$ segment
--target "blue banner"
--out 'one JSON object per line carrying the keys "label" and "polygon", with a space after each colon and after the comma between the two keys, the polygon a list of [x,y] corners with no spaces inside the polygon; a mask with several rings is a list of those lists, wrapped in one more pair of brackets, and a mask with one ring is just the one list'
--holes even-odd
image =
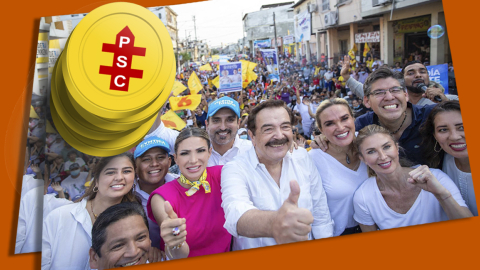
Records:
{"label": "blue banner", "polygon": [[254,48],[270,48],[271,46],[271,40],[269,39],[265,39],[267,40],[255,40],[254,43]]}
{"label": "blue banner", "polygon": [[448,64],[440,64],[442,65],[427,66],[428,74],[429,72],[429,77],[430,81],[434,81],[440,84],[444,87],[445,90],[445,94],[448,94]]}
{"label": "blue banner", "polygon": [[267,70],[270,74],[268,79],[279,80],[278,61],[278,57],[276,49],[263,49],[261,50],[260,50],[263,60],[264,65],[266,66]]}
{"label": "blue banner", "polygon": [[220,62],[220,77],[219,82],[220,92],[224,92],[241,91],[242,89],[242,62]]}

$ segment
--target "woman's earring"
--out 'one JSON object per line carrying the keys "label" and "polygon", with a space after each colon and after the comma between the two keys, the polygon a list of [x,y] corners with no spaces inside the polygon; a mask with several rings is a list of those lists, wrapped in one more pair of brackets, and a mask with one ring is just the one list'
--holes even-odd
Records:
{"label": "woman's earring", "polygon": [[436,141],[435,139],[434,151],[438,153],[439,153],[443,150],[442,149],[440,146],[440,150],[438,150],[437,152],[436,147],[438,143],[437,139]]}
{"label": "woman's earring", "polygon": [[96,186],[93,187],[93,191],[94,193],[98,192],[98,187]]}

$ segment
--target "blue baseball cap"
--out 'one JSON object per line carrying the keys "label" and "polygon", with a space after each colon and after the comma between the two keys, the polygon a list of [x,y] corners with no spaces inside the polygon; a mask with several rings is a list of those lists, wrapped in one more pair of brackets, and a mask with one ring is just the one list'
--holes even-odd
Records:
{"label": "blue baseball cap", "polygon": [[227,108],[231,109],[240,119],[240,108],[238,102],[233,99],[229,97],[225,96],[211,103],[208,108],[208,112],[207,119],[215,114],[219,110],[223,108]]}
{"label": "blue baseball cap", "polygon": [[170,151],[170,148],[168,143],[164,140],[158,137],[154,136],[153,137],[149,137],[149,138],[142,141],[136,148],[134,152],[134,159],[142,155],[151,148],[158,147],[166,151],[167,155]]}

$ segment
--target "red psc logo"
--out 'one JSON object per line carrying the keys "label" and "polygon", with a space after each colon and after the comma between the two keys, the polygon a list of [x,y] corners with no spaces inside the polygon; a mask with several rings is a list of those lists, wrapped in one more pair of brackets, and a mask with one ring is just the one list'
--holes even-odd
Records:
{"label": "red psc logo", "polygon": [[130,29],[127,26],[116,35],[116,43],[114,44],[103,43],[102,52],[107,52],[114,53],[114,60],[112,66],[100,66],[99,74],[107,75],[111,75],[110,86],[110,90],[128,91],[129,83],[130,78],[143,78],[143,71],[131,68],[133,55],[141,56],[145,56],[146,48],[138,47],[134,47],[134,42],[135,38]]}

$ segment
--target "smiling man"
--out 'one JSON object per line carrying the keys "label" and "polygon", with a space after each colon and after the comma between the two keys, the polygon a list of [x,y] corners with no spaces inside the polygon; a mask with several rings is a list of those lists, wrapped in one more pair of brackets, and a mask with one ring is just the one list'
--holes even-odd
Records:
{"label": "smiling man", "polygon": [[[169,156],[170,149],[168,143],[162,139],[154,136],[142,141],[136,148],[134,152],[134,156],[136,165],[136,172],[137,176],[136,183],[134,190],[137,198],[140,200],[145,211],[150,194],[155,190],[167,182],[174,180],[180,176],[178,175],[168,173],[168,170],[171,165],[171,159]],[[150,238],[152,241],[152,246],[160,249],[160,229],[157,223],[156,223],[148,219],[150,231]]]}
{"label": "smiling man", "polygon": [[293,139],[292,127],[293,121],[293,116],[291,111],[282,100],[268,100],[255,107],[249,115],[248,124],[248,133],[252,140],[254,147],[234,159],[223,167],[222,174],[222,206],[225,212],[226,222],[224,226],[234,237],[233,250],[239,250],[292,242],[329,237],[333,235],[333,225],[321,179],[311,159],[304,148],[289,152]]}
{"label": "smiling man", "polygon": [[383,67],[374,71],[366,80],[364,86],[364,103],[366,107],[373,110],[357,118],[355,121],[356,130],[360,130],[364,127],[373,124],[381,125],[390,131],[405,151],[401,151],[401,156],[405,157],[416,164],[426,164],[422,157],[421,141],[422,139],[419,130],[420,125],[424,122],[435,105],[429,105],[421,106],[413,105],[409,102],[409,95],[406,90],[402,74]]}
{"label": "smiling man", "polygon": [[[208,167],[218,165],[224,165],[231,160],[237,155],[243,153],[252,148],[252,144],[249,140],[240,139],[237,133],[240,122],[240,108],[238,102],[229,97],[223,97],[211,103],[208,107],[207,119],[205,120],[206,130],[211,140],[213,148],[212,154],[208,162]],[[156,136],[161,138],[168,142],[172,150],[179,132],[165,127],[163,123],[158,119],[154,125],[155,129],[152,133],[148,134],[145,138]]]}
{"label": "smiling man", "polygon": [[110,207],[100,214],[92,228],[92,246],[89,252],[90,262],[90,268],[100,270],[148,263],[147,260],[150,249],[150,242],[147,218],[140,204],[127,202],[118,204]]}
{"label": "smiling man", "polygon": [[[420,106],[437,103],[435,99],[436,96],[440,97],[441,101],[454,100],[458,100],[458,96],[454,95],[444,95],[444,89],[439,83],[430,80],[427,68],[421,62],[417,61],[413,61],[406,64],[402,71],[403,75],[404,75],[405,85],[408,91],[410,103]],[[423,84],[427,86],[427,90],[425,92],[417,87],[419,84]]]}
{"label": "smiling man", "polygon": [[[444,88],[438,83],[432,80],[430,80],[427,67],[418,61],[411,61],[406,64],[402,71],[402,72],[409,97],[409,102],[417,106],[421,106],[438,103],[435,99],[435,96],[439,96],[442,101],[451,100],[458,100],[458,96],[454,95],[444,95]],[[344,61],[341,72],[342,77],[345,79],[347,87],[359,98],[364,98],[364,85],[350,76],[350,66],[349,61]],[[421,83],[425,84],[427,88],[426,92],[416,87]],[[349,56],[345,56],[344,59],[348,59]]]}

